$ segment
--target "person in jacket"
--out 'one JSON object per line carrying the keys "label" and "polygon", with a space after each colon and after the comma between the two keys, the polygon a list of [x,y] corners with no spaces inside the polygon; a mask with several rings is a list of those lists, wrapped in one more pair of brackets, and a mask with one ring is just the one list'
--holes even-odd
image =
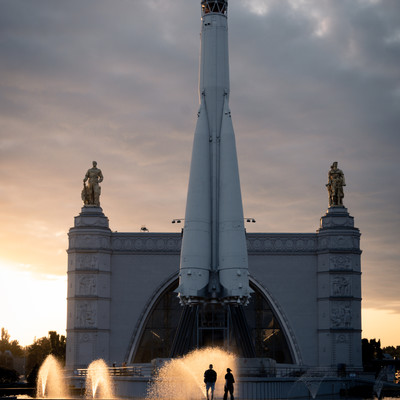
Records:
{"label": "person in jacket", "polygon": [[211,400],[213,400],[214,393],[215,387],[215,383],[217,379],[217,374],[215,370],[214,371],[213,366],[214,365],[210,364],[208,369],[204,372],[204,381],[206,385],[206,388],[207,400],[209,400],[209,391],[211,388]]}

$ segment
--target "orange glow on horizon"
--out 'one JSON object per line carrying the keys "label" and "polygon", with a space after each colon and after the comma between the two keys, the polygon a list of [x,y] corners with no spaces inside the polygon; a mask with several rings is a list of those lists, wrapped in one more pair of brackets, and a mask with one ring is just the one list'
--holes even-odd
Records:
{"label": "orange glow on horizon", "polygon": [[362,338],[381,340],[381,347],[393,346],[395,347],[400,345],[400,319],[398,314],[390,310],[384,309],[367,309],[362,309]]}
{"label": "orange glow on horizon", "polygon": [[1,327],[7,329],[10,336],[10,340],[17,340],[21,346],[31,345],[35,338],[39,338],[47,335],[50,330],[57,331],[57,333],[65,335],[66,319],[66,305],[67,283],[66,276],[44,275],[31,273],[29,265],[20,265],[0,258],[0,280],[2,283],[2,302],[0,318]]}

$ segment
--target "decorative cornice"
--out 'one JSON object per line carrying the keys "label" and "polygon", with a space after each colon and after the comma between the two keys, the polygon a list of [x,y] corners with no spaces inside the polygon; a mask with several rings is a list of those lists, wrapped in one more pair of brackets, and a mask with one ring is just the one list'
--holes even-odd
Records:
{"label": "decorative cornice", "polygon": [[[359,233],[335,234],[327,235],[327,231],[316,233],[250,233],[246,234],[247,247],[249,255],[281,254],[319,254],[324,252],[359,252]],[[70,246],[67,252],[80,251],[109,251],[113,253],[136,254],[180,254],[182,239],[182,233],[124,233],[114,232],[109,235],[90,234],[89,232],[74,232],[70,237]]]}
{"label": "decorative cornice", "polygon": [[152,253],[174,253],[179,254],[181,247],[181,234],[173,233],[118,233],[113,233],[111,237],[111,247],[114,252],[145,253],[145,254]]}
{"label": "decorative cornice", "polygon": [[[157,254],[161,253],[178,254],[180,253],[182,237],[180,233],[122,233],[114,232],[111,237],[111,247],[113,252],[122,253]],[[247,242],[248,254],[287,253],[315,253],[317,250],[317,235],[300,233],[296,234],[290,233],[279,233],[275,234],[263,233],[252,233],[246,235]]]}
{"label": "decorative cornice", "polygon": [[317,234],[291,233],[277,233],[275,234],[271,233],[267,234],[263,233],[253,233],[251,234],[247,234],[247,246],[249,254],[284,253],[286,254],[291,253],[315,253],[317,249]]}

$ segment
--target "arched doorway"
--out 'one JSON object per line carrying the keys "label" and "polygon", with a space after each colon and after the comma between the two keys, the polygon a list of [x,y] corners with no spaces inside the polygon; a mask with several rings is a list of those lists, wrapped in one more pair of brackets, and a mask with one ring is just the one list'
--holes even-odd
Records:
{"label": "arched doorway", "polygon": [[[145,313],[143,327],[137,337],[135,348],[131,349],[129,363],[147,363],[156,358],[168,358],[182,311],[177,295],[174,291],[178,286],[178,278],[168,284],[153,303],[149,310]],[[250,286],[254,291],[248,304],[245,308],[245,315],[255,347],[257,357],[274,359],[279,363],[294,364],[293,350],[289,344],[282,323],[262,290],[256,282],[251,281]],[[236,342],[231,341],[229,350],[235,351]],[[196,347],[195,340],[192,347]]]}

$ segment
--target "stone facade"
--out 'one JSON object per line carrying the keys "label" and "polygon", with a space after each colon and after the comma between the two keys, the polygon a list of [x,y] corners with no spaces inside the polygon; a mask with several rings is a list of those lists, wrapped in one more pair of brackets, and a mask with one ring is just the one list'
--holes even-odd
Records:
{"label": "stone facade", "polygon": [[[286,339],[291,348],[294,363],[314,367],[335,367],[339,364],[346,364],[348,368],[361,368],[361,300],[360,235],[345,207],[330,207],[321,219],[320,228],[316,233],[253,233],[247,235],[250,277],[271,305],[285,332]],[[110,232],[107,219],[99,207],[83,207],[80,215],[75,218],[75,226],[69,231],[68,273],[67,367],[71,369],[86,367],[93,359],[102,358],[111,363],[129,362],[130,358],[139,342],[139,338],[150,309],[165,288],[178,278],[181,237],[180,233],[128,233]]]}
{"label": "stone facade", "polygon": [[319,354],[319,365],[343,364],[350,365],[361,363],[360,345],[361,339],[361,286],[360,247],[360,234],[358,229],[354,227],[353,217],[349,216],[345,207],[331,207],[321,219],[321,224],[318,234],[318,295],[317,299],[318,307],[318,332]]}
{"label": "stone facade", "polygon": [[67,358],[75,363],[78,361],[78,365],[87,365],[93,360],[99,358],[109,359],[111,284],[111,231],[108,226],[108,220],[99,207],[84,207],[80,215],[75,218],[75,225],[69,233],[68,268],[68,299],[67,322],[67,333],[68,341]]}

